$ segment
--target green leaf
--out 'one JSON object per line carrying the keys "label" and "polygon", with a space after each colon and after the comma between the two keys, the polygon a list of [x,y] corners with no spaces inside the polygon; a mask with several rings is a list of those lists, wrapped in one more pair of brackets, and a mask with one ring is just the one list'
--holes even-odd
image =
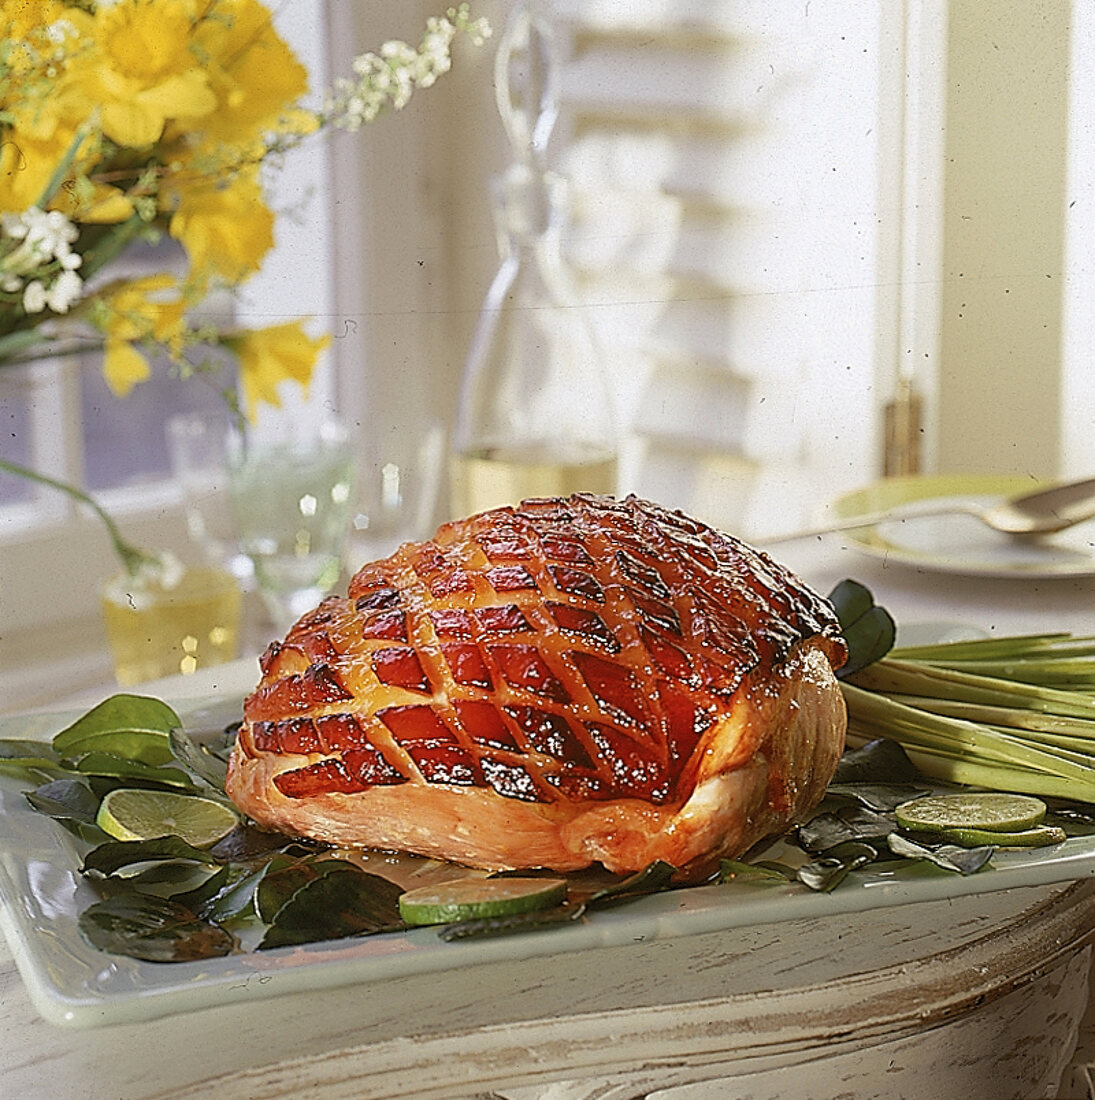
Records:
{"label": "green leaf", "polygon": [[226,764],[232,750],[236,743],[241,722],[234,722],[225,727],[205,745],[206,751],[221,760]]}
{"label": "green leaf", "polygon": [[876,605],[870,590],[855,580],[845,579],[834,588],[828,597],[837,615],[849,652],[848,659],[837,674],[842,678],[858,671],[885,656],[893,646],[896,635],[894,620],[884,608]]}
{"label": "green leaf", "polygon": [[40,770],[56,770],[60,765],[60,759],[49,743],[39,741],[18,739],[0,739],[0,768]]}
{"label": "green leaf", "polygon": [[615,884],[599,890],[587,899],[587,908],[605,907],[619,902],[669,889],[677,869],[672,865],[663,861],[655,861],[642,870]]}
{"label": "green leaf", "polygon": [[887,843],[892,853],[906,858],[926,860],[945,870],[966,875],[975,873],[983,868],[990,860],[995,851],[995,847],[989,846],[974,848],[964,848],[954,845],[946,845],[930,848],[895,833],[887,837]]}
{"label": "green leaf", "polygon": [[1045,823],[1062,828],[1070,836],[1082,836],[1095,835],[1095,806],[1083,807],[1052,802]]}
{"label": "green leaf", "polygon": [[76,821],[88,825],[95,825],[100,799],[95,795],[87,784],[73,779],[58,779],[25,793],[26,799],[34,809],[53,818]]}
{"label": "green leaf", "polygon": [[857,749],[846,750],[838,763],[831,783],[838,784],[915,784],[922,780],[922,776],[907,754],[903,746],[894,740],[878,738]]}
{"label": "green leaf", "polygon": [[739,882],[744,883],[756,883],[773,885],[784,884],[795,878],[795,871],[783,865],[767,861],[755,863],[732,860],[721,860],[717,878],[718,883]]}
{"label": "green leaf", "polygon": [[63,757],[73,759],[90,752],[106,753],[154,766],[168,763],[173,759],[169,739],[170,731],[180,725],[179,718],[167,704],[155,698],[122,693],[109,697],[55,736],[52,743],[54,750]]}
{"label": "green leaf", "polygon": [[869,809],[879,813],[893,812],[899,804],[932,793],[930,788],[905,784],[835,783],[831,783],[827,791],[828,795],[854,799]]}
{"label": "green leaf", "polygon": [[858,841],[841,843],[825,851],[821,856],[810,863],[798,868],[796,876],[799,881],[813,890],[820,892],[830,892],[843,881],[850,872],[877,859],[878,851],[874,846]]}
{"label": "green leaf", "polygon": [[399,916],[398,899],[404,890],[390,881],[351,865],[346,865],[311,882],[296,891],[277,913],[258,946],[260,950],[402,929],[404,925]]}
{"label": "green leaf", "polygon": [[822,813],[816,815],[797,829],[798,843],[808,852],[814,853],[821,852],[827,853],[836,846],[850,841],[867,842],[884,840],[895,828],[894,817],[876,813],[860,806],[845,806],[833,813]]}
{"label": "green leaf", "polygon": [[152,766],[111,753],[95,751],[87,753],[76,762],[75,770],[85,775],[143,781],[157,785],[192,791],[197,789],[195,783],[188,774],[177,768],[162,766]]}
{"label": "green leaf", "polygon": [[288,839],[285,835],[267,832],[244,823],[237,826],[209,849],[220,862],[250,863],[268,857],[273,853],[290,849],[300,849],[300,854],[314,854],[323,848],[318,845],[306,848],[297,841]]}
{"label": "green leaf", "polygon": [[187,860],[203,864],[215,865],[219,862],[209,851],[194,847],[178,837],[170,835],[149,840],[131,841],[111,841],[100,845],[88,852],[81,868],[82,873],[93,871],[110,876],[122,868],[142,863],[169,860]]}
{"label": "green leaf", "polygon": [[163,897],[174,896],[187,891],[196,890],[211,877],[209,866],[190,862],[165,861],[147,865],[135,873],[106,878],[96,882],[96,886],[101,890],[104,896],[113,896],[129,892],[151,893]]}
{"label": "green leaf", "polygon": [[174,759],[219,795],[223,796],[227,771],[226,762],[207,752],[180,726],[176,726],[169,733],[169,748]]}
{"label": "green leaf", "polygon": [[289,862],[278,860],[276,864],[268,867],[258,886],[255,903],[257,912],[262,920],[270,922],[295,893],[312,882],[336,871],[349,869],[360,870],[355,865],[343,860],[322,858],[318,859],[309,856],[302,859]]}
{"label": "green leaf", "polygon": [[255,895],[257,887],[265,872],[264,868],[257,871],[251,871],[231,879],[224,889],[211,898],[202,910],[202,915],[218,922],[226,922],[249,916],[257,916],[255,908]]}
{"label": "green leaf", "polygon": [[552,909],[501,917],[465,920],[446,925],[439,930],[438,936],[446,942],[530,931],[572,922],[581,918],[590,909],[603,908],[671,888],[676,868],[670,864],[662,861],[656,861],[642,870],[618,882],[597,889],[580,902],[569,901]]}
{"label": "green leaf", "polygon": [[247,907],[250,897],[237,908],[232,904],[225,906],[222,901],[243,879],[258,878],[255,874],[249,873],[243,868],[225,865],[221,867],[197,886],[184,892],[177,892],[170,895],[173,901],[183,905],[203,919],[211,919],[219,922]]}
{"label": "green leaf", "polygon": [[184,905],[174,900],[144,894],[126,893],[92,904],[78,918],[79,931],[88,943],[99,950],[152,962],[174,963],[221,957],[232,953],[236,947],[236,939],[218,925],[200,918]]}
{"label": "green leaf", "polygon": [[586,914],[586,903],[575,904],[566,902],[553,908],[500,917],[475,919],[455,922],[439,927],[438,937],[446,942],[454,942],[465,939],[475,939],[537,930],[575,922]]}
{"label": "green leaf", "polygon": [[873,595],[868,588],[859,582],[849,579],[844,579],[833,588],[828,598],[842,627],[851,625],[875,606]]}

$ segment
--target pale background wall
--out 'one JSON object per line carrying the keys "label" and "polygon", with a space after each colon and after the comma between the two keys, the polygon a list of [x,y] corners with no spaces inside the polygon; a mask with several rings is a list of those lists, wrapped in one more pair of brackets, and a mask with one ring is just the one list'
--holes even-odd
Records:
{"label": "pale background wall", "polygon": [[943,238],[937,410],[939,419],[935,461],[940,470],[1020,472],[1052,477],[1061,466],[1062,327],[1065,262],[1065,214],[1069,201],[1091,199],[1067,193],[1069,41],[1072,4],[1065,0],[1023,0],[987,5],[977,0],[951,0],[947,41],[949,68],[946,89]]}

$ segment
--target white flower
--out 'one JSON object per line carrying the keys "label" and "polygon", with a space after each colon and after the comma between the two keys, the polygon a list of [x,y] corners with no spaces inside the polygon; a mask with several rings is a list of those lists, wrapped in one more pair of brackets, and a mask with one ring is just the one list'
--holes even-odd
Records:
{"label": "white flower", "polygon": [[[46,29],[47,38],[52,44],[63,45],[67,37],[74,37],[78,35],[77,27],[69,20],[61,18],[48,25]],[[100,2],[100,7],[107,6]]]}
{"label": "white flower", "polygon": [[83,281],[73,270],[64,270],[55,279],[47,292],[46,301],[50,309],[57,313],[66,313],[71,305],[80,298],[83,287]]}
{"label": "white flower", "polygon": [[4,234],[13,239],[22,239],[26,236],[27,230],[27,226],[23,219],[23,215],[18,213],[4,213],[0,219]]}
{"label": "white flower", "polygon": [[30,275],[57,260],[63,268],[70,271],[80,266],[82,259],[70,246],[78,239],[79,229],[60,211],[45,212],[35,206],[19,213],[5,213],[0,220],[0,227],[7,238],[20,243],[0,260],[0,270],[6,275]]}
{"label": "white flower", "polygon": [[425,34],[418,50],[399,39],[384,43],[378,53],[363,54],[353,59],[351,66],[356,80],[338,80],[325,104],[325,111],[336,126],[352,131],[373,120],[386,105],[398,111],[408,103],[415,89],[428,87],[451,68],[451,46],[457,32],[467,33],[478,46],[490,35],[490,27],[484,19],[470,20],[468,4],[464,3],[448,11],[448,18],[432,18],[428,20]]}
{"label": "white flower", "polygon": [[23,297],[23,309],[29,314],[41,312],[46,308],[47,298],[45,287],[40,280],[35,280],[25,285]]}

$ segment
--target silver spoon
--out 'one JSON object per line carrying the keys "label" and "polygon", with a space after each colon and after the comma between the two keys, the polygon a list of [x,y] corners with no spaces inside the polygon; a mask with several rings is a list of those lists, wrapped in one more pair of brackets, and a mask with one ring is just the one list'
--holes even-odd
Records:
{"label": "silver spoon", "polygon": [[1058,532],[1095,517],[1095,477],[1059,484],[1009,498],[989,507],[959,501],[943,502],[937,500],[911,504],[895,509],[859,515],[759,541],[765,546],[830,533],[872,526],[885,522],[949,515],[971,515],[994,530],[1013,536],[1034,536]]}

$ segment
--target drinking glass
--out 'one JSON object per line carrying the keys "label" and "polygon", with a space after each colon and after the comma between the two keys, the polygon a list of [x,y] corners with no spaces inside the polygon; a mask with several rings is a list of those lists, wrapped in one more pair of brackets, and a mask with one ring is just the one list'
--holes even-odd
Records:
{"label": "drinking glass", "polygon": [[168,449],[173,476],[183,492],[188,535],[206,563],[227,570],[245,586],[249,586],[253,572],[252,560],[240,549],[229,487],[229,453],[239,448],[233,441],[238,433],[234,423],[225,416],[185,414],[169,419],[166,426]]}
{"label": "drinking glass", "polygon": [[235,577],[213,566],[184,566],[178,562],[176,568],[134,577],[122,573],[108,581],[101,592],[101,605],[118,683],[125,687],[171,675],[189,675],[200,669],[234,660],[238,654],[241,617],[241,591]]}
{"label": "drinking glass", "polygon": [[228,479],[237,543],[253,564],[255,583],[275,628],[283,632],[333,589],[340,578],[354,507],[354,454],[346,431],[340,424],[329,421],[298,435],[258,438],[235,435],[229,437]]}
{"label": "drinking glass", "polygon": [[366,445],[358,498],[358,510],[353,522],[352,551],[355,563],[360,565],[389,555],[404,542],[425,539],[433,533],[436,523],[436,511],[442,496],[446,446],[444,427],[437,421],[428,421],[413,431],[378,433]]}

